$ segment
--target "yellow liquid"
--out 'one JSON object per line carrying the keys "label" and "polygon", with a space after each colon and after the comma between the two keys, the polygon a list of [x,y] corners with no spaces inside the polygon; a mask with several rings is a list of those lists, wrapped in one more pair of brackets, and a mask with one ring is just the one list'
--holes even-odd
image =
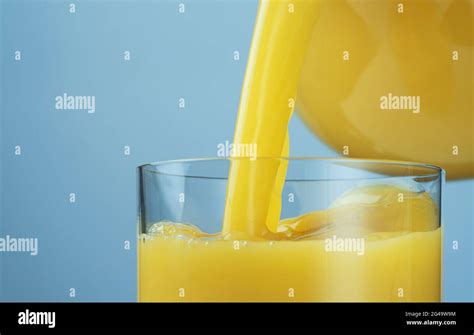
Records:
{"label": "yellow liquid", "polygon": [[[382,185],[357,188],[342,196],[328,210],[304,214],[300,217],[280,221],[281,194],[286,172],[286,160],[261,160],[235,159],[231,163],[222,233],[210,236],[192,227],[169,223],[157,223],[153,228],[158,232],[140,236],[139,244],[139,301],[440,301],[440,233],[437,207],[427,193],[408,191],[392,185]],[[243,88],[235,134],[234,143],[256,144],[259,157],[287,156],[289,150],[288,125],[293,109],[301,72],[314,25],[319,16],[321,1],[294,0],[290,1],[261,1],[258,14]],[[359,255],[352,250],[327,250],[326,245],[332,238],[358,241],[364,243],[363,254]],[[404,196],[401,204],[398,197],[401,192]]]}
{"label": "yellow liquid", "polygon": [[432,231],[390,235],[389,233],[368,235],[364,255],[360,256],[356,253],[326,252],[324,240],[292,241],[249,241],[209,240],[160,236],[147,241],[140,240],[140,301],[258,301],[439,301],[440,297],[440,229]]}

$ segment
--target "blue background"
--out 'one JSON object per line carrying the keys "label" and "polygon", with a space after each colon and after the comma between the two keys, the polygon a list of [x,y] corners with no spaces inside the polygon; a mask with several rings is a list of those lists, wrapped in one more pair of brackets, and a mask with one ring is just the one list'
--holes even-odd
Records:
{"label": "blue background", "polygon": [[[20,253],[0,253],[0,301],[132,301],[136,300],[136,190],[135,167],[146,162],[169,159],[216,156],[218,143],[231,142],[241,88],[257,7],[257,1],[186,1],[186,13],[178,13],[178,1],[74,1],[76,13],[69,13],[69,1],[18,1],[1,1],[1,97],[0,236],[39,238],[39,255],[34,257]],[[474,185],[472,181],[448,182],[444,190],[444,300],[474,301],[473,271],[474,265],[474,208]],[[319,142],[295,116],[290,126],[291,155],[336,156],[337,154]],[[55,110],[55,96],[63,95],[96,95],[96,111],[93,115],[81,110]],[[178,108],[178,98],[185,98],[186,108]],[[21,145],[22,155],[14,155],[15,145]],[[76,203],[69,203],[69,193],[76,193]],[[451,248],[453,239],[459,241],[459,251]],[[131,61],[123,60],[126,49],[131,52]],[[131,146],[131,155],[124,155],[124,146]],[[22,60],[14,60],[16,50],[21,51]],[[77,290],[74,299],[69,296],[70,288]],[[131,241],[131,250],[124,249],[125,241]],[[240,60],[234,60],[234,51],[240,51]]]}

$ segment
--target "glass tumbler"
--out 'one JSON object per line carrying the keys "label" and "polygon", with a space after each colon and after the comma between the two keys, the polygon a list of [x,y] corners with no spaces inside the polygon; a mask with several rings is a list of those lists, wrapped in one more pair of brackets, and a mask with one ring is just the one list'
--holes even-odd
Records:
{"label": "glass tumbler", "polygon": [[[438,167],[414,163],[393,161],[348,159],[292,158],[211,158],[157,162],[138,167],[138,297],[139,301],[280,301],[284,302],[299,301],[441,301],[441,230],[440,223],[441,189],[445,173]],[[233,196],[229,189],[228,177],[231,166],[244,163],[251,173],[237,183],[248,183],[249,195]],[[226,210],[239,214],[240,226],[257,225],[265,230],[265,235],[234,234],[225,228]],[[285,180],[271,188],[269,197],[255,197],[265,186],[257,176],[276,167],[287,170]],[[280,211],[279,219],[259,221],[272,205]]]}

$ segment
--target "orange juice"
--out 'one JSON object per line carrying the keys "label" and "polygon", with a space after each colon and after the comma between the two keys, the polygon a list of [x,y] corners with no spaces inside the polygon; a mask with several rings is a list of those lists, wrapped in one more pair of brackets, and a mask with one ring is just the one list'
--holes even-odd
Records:
{"label": "orange juice", "polygon": [[353,252],[327,252],[326,240],[278,241],[231,241],[223,239],[196,238],[192,236],[160,235],[140,241],[140,282],[139,301],[148,301],[306,301],[439,301],[440,297],[440,229],[424,232],[368,235],[363,256]]}

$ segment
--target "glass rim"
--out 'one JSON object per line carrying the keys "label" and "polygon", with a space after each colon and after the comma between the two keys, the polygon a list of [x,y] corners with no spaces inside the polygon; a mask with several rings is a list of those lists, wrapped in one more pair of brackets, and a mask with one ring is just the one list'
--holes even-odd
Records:
{"label": "glass rim", "polygon": [[[389,175],[372,177],[350,178],[327,178],[300,180],[285,179],[285,182],[300,181],[321,181],[342,180],[389,179],[406,177],[423,178],[428,178],[441,177],[445,175],[444,169],[435,165],[408,161],[383,159],[365,159],[361,158],[327,157],[305,156],[266,156],[251,158],[253,157],[208,157],[168,160],[159,161],[142,164],[137,167],[138,171],[142,172],[146,172],[168,176],[193,178],[227,180],[229,177],[187,175],[164,172],[158,170],[159,167],[174,164],[189,164],[203,162],[234,161],[242,160],[249,161],[278,160],[285,160],[289,162],[294,161],[304,161],[319,162],[329,164],[352,164],[354,168],[361,164],[360,168],[364,168],[363,164],[367,166],[374,165],[397,168],[402,169],[403,167],[415,169],[419,173],[415,173],[396,175]],[[424,170],[424,174],[419,172]]]}

